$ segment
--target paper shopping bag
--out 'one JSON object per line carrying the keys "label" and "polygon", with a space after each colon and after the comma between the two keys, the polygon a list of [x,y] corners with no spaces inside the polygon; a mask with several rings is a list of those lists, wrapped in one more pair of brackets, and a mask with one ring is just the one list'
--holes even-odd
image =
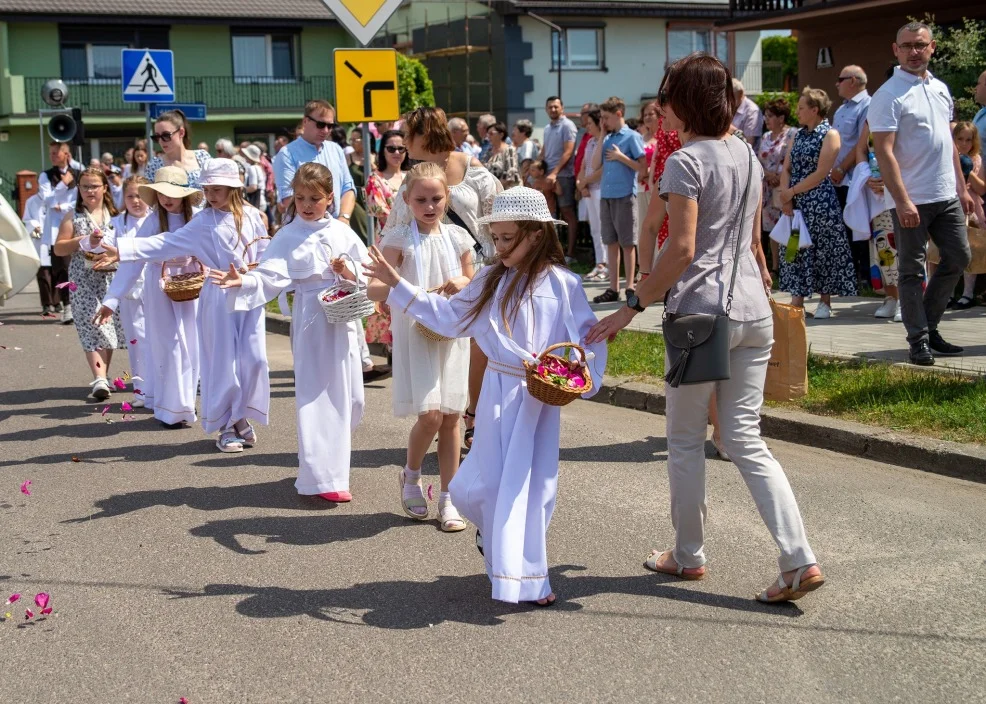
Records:
{"label": "paper shopping bag", "polygon": [[776,401],[790,401],[806,396],[808,389],[807,366],[807,341],[804,308],[779,303],[771,299],[770,303],[773,316],[773,333],[774,341],[768,365],[764,394],[765,400]]}

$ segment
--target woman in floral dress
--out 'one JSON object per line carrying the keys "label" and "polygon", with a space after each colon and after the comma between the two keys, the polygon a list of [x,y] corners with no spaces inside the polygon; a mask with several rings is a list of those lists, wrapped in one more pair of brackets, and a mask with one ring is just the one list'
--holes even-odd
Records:
{"label": "woman in floral dress", "polygon": [[[762,136],[758,152],[758,157],[764,170],[762,220],[762,228],[765,242],[769,239],[768,235],[777,223],[782,213],[779,207],[774,204],[773,197],[775,189],[779,186],[785,159],[792,146],[797,129],[787,125],[787,120],[791,115],[791,107],[785,98],[778,98],[768,102],[763,109],[767,130]],[[771,270],[776,273],[779,269],[779,244],[770,240]]]}
{"label": "woman in floral dress", "polygon": [[805,87],[798,104],[798,120],[803,127],[798,131],[792,148],[785,160],[779,190],[783,213],[792,214],[795,208],[801,211],[813,246],[799,250],[794,262],[788,263],[782,259],[780,271],[781,289],[792,294],[792,305],[804,306],[804,298],[820,292],[822,298],[814,314],[816,320],[831,318],[831,295],[852,296],[857,294],[856,279],[848,235],[844,224],[842,210],[829,175],[841,144],[840,136],[825,119],[832,103],[825,91]]}

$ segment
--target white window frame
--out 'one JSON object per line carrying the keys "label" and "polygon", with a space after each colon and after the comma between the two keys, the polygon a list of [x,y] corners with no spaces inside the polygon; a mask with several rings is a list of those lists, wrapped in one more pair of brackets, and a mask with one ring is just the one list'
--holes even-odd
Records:
{"label": "white window frame", "polygon": [[292,37],[291,46],[294,71],[295,75],[290,77],[273,77],[273,56],[272,49],[273,37],[272,33],[256,34],[233,31],[230,36],[231,46],[236,37],[263,37],[265,41],[265,60],[267,76],[240,76],[236,75],[235,50],[233,54],[233,78],[235,83],[240,84],[296,83],[299,79],[298,70],[298,44],[296,35]]}
{"label": "white window frame", "polygon": [[[692,45],[690,53],[698,51],[696,44],[696,35],[701,34],[707,35],[715,55],[725,64],[731,67],[733,49],[731,33],[718,31],[715,27],[708,25],[679,25],[669,24],[667,28],[667,64],[682,57],[672,58],[670,54],[671,47],[670,34],[674,32],[690,32],[692,36]],[[718,56],[718,42],[720,35],[726,38],[726,57]]]}
{"label": "white window frame", "polygon": [[[551,71],[557,71],[559,67],[555,60],[556,37],[560,37],[559,43],[565,47],[565,57],[559,56],[559,61],[564,60],[561,64],[562,71],[606,71],[605,52],[605,44],[604,27],[587,27],[571,26],[562,28],[565,35],[563,38],[557,30],[551,30]],[[570,62],[570,44],[567,40],[567,34],[571,31],[593,31],[596,36],[596,57],[597,61],[594,66],[573,66]]]}
{"label": "white window frame", "polygon": [[[65,80],[66,84],[85,85],[120,85],[121,78],[96,78],[94,75],[94,65],[92,51],[94,43],[85,43],[86,71],[87,77],[84,79],[74,78]],[[102,44],[96,44],[99,46],[108,46],[124,48],[130,48],[130,45]],[[122,57],[121,59],[121,76],[122,74]],[[120,52],[116,52],[119,57]]]}

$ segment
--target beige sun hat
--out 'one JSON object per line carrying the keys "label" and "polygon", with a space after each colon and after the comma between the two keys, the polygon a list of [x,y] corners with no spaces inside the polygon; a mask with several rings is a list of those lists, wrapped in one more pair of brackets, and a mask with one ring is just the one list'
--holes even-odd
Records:
{"label": "beige sun hat", "polygon": [[188,198],[193,206],[199,205],[202,201],[204,196],[202,191],[189,186],[188,174],[182,167],[173,165],[159,168],[155,173],[154,183],[141,185],[138,190],[141,199],[151,206],[157,206],[157,193],[173,198]]}
{"label": "beige sun hat", "polygon": [[565,225],[564,221],[556,220],[552,215],[548,207],[545,197],[541,191],[531,188],[518,186],[507,190],[495,196],[490,214],[478,219],[479,225],[488,225],[492,223],[526,221],[549,222],[559,225]]}

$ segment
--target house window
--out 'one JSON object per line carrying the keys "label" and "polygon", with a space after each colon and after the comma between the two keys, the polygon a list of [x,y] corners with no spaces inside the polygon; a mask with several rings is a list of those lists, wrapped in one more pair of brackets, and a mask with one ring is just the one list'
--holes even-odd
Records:
{"label": "house window", "polygon": [[604,66],[603,33],[602,28],[565,28],[562,33],[552,30],[552,70],[558,70],[560,60],[562,69],[575,70],[601,70]]}
{"label": "house window", "polygon": [[712,54],[728,65],[729,57],[729,39],[727,33],[716,32],[709,28],[668,29],[668,61],[671,62],[689,55],[694,52],[700,52]]}
{"label": "house window", "polygon": [[297,63],[295,53],[295,36],[291,34],[232,34],[233,72],[237,81],[244,82],[259,80],[293,80],[297,75]]}
{"label": "house window", "polygon": [[96,83],[120,83],[122,73],[121,52],[130,46],[124,44],[107,44],[63,42],[61,48],[62,78],[68,81]]}

